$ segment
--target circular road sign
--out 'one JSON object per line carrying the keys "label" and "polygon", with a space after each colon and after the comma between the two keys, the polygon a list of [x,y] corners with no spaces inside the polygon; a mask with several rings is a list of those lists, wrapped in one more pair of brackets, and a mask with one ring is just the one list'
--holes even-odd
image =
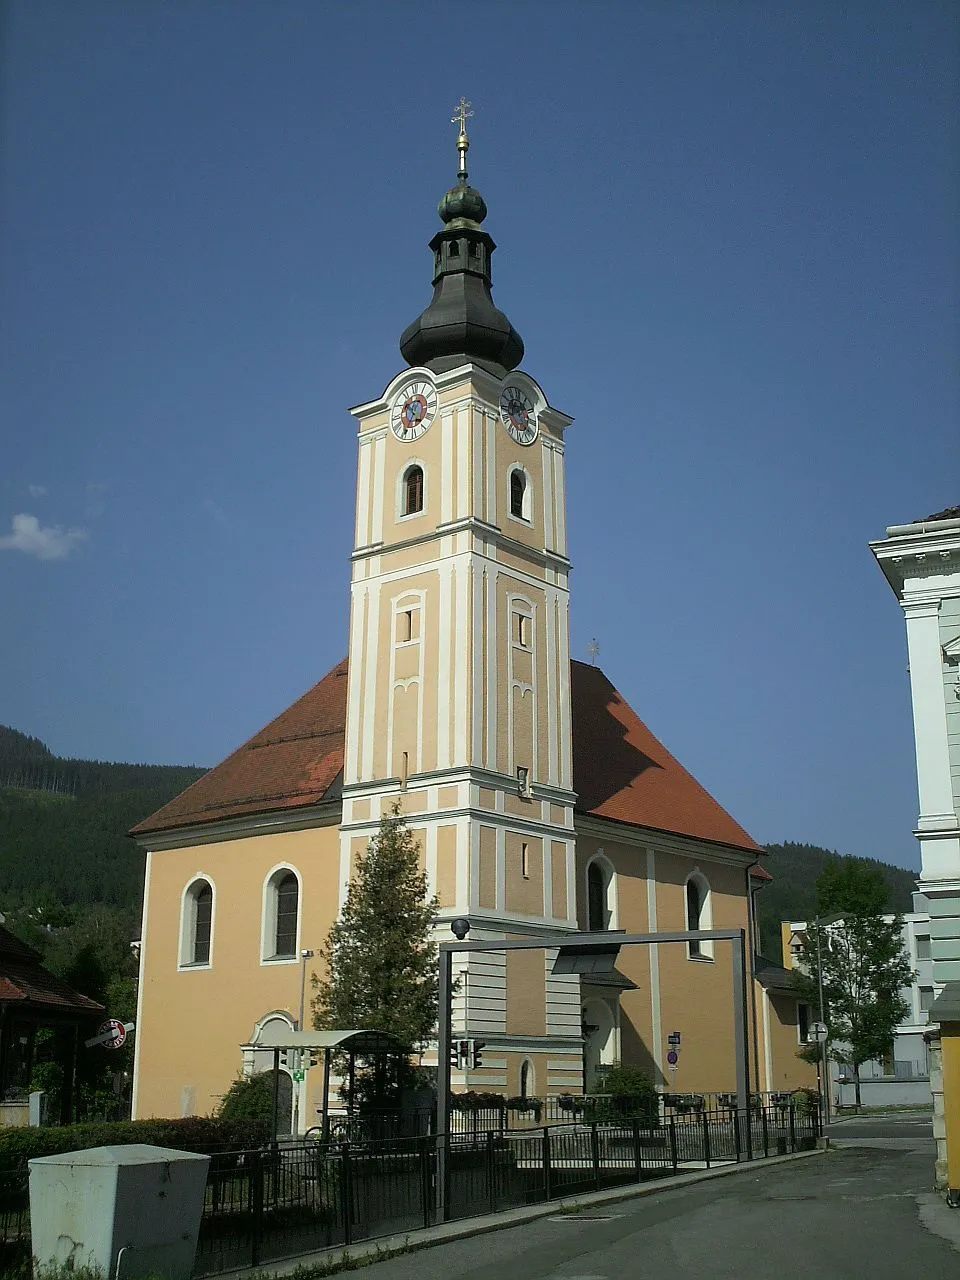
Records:
{"label": "circular road sign", "polygon": [[829,1032],[826,1024],[818,1021],[813,1023],[810,1028],[809,1035],[816,1043],[821,1044],[825,1042],[828,1037]]}
{"label": "circular road sign", "polygon": [[668,1065],[673,1066],[677,1065],[679,1056],[677,1049],[671,1049],[667,1055],[667,1059]]}
{"label": "circular road sign", "polygon": [[106,1041],[104,1045],[105,1049],[118,1049],[124,1045],[127,1033],[124,1025],[120,1020],[112,1019],[103,1023],[98,1030],[98,1034],[105,1036],[112,1032],[112,1039]]}

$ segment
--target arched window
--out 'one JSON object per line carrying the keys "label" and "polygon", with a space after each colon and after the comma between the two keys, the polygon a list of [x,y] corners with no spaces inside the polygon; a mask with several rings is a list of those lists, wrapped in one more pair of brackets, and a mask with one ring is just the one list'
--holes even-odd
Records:
{"label": "arched window", "polygon": [[532,500],[532,490],[529,476],[522,467],[516,466],[509,471],[509,509],[511,517],[529,522],[531,518]]}
{"label": "arched window", "polygon": [[206,878],[199,878],[190,885],[184,895],[182,910],[180,955],[182,966],[208,966],[210,962],[212,937],[213,905],[213,887]]}
{"label": "arched window", "polygon": [[290,867],[280,867],[269,877],[265,890],[262,955],[263,960],[295,959],[297,953],[299,926],[300,886],[298,876]]}
{"label": "arched window", "polygon": [[526,486],[526,480],[523,472],[515,469],[511,472],[510,481],[510,507],[512,515],[519,518],[524,518],[524,497]]}
{"label": "arched window", "polygon": [[605,929],[607,924],[606,909],[606,898],[603,874],[601,868],[598,863],[594,862],[589,866],[587,874],[588,882],[588,931],[597,931]]}
{"label": "arched window", "polygon": [[423,511],[424,493],[424,475],[423,470],[418,464],[408,468],[404,476],[403,493],[403,515],[410,515]]}
{"label": "arched window", "polygon": [[521,1098],[528,1098],[534,1095],[535,1090],[533,1065],[529,1059],[524,1059],[521,1065],[519,1080],[519,1093]]}
{"label": "arched window", "polygon": [[615,886],[613,869],[605,857],[597,856],[587,866],[587,928],[591,931],[607,930],[615,926]]}
{"label": "arched window", "polygon": [[[696,871],[689,876],[685,885],[686,925],[687,930],[694,931],[708,930],[712,928],[712,916],[709,884],[700,872]],[[712,943],[692,939],[688,944],[688,953],[691,958],[712,958]]]}

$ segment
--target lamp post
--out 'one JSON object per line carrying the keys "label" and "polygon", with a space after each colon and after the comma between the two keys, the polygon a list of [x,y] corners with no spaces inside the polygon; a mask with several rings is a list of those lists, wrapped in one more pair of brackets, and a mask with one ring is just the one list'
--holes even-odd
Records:
{"label": "lamp post", "polygon": [[307,961],[315,956],[315,951],[311,949],[303,949],[300,954],[301,962],[301,976],[300,989],[299,1012],[297,1024],[297,1030],[301,1032],[304,1028],[305,994],[305,985]]}
{"label": "lamp post", "polygon": [[[303,1059],[301,1050],[297,1048],[290,1051],[294,1073],[293,1105],[293,1122],[292,1126],[294,1137],[299,1133],[300,1105],[301,1092],[304,1087],[304,1072],[300,1069]],[[296,1030],[302,1033],[305,1013],[305,986],[307,961],[314,957],[315,951],[311,949],[302,949],[300,953],[300,986],[299,1011]]]}
{"label": "lamp post", "polygon": [[815,1037],[820,1045],[822,1087],[823,1091],[823,1121],[824,1127],[830,1120],[830,1084],[828,1072],[828,1054],[827,1047],[829,1036],[829,1028],[825,1018],[825,1006],[822,964],[821,927],[838,922],[843,916],[832,916],[825,918],[817,916],[813,922],[816,940],[818,996],[819,1004],[819,1021],[817,1025]]}

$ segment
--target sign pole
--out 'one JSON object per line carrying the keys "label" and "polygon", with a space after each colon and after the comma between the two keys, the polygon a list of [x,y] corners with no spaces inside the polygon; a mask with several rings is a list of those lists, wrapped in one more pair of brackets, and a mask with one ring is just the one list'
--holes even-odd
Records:
{"label": "sign pole", "polygon": [[440,964],[438,1002],[439,1023],[438,1030],[437,1147],[437,1221],[446,1221],[449,1213],[449,1123],[451,1092],[451,1010],[453,990],[452,973],[452,950],[441,948],[439,954]]}

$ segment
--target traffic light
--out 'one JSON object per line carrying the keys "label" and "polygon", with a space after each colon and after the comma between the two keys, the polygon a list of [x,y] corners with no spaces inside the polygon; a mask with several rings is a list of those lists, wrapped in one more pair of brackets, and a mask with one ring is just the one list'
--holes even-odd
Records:
{"label": "traffic light", "polygon": [[471,1041],[467,1039],[458,1039],[451,1042],[450,1053],[450,1063],[452,1067],[462,1070],[471,1067]]}
{"label": "traffic light", "polygon": [[474,1040],[470,1042],[472,1051],[471,1054],[471,1065],[473,1069],[479,1068],[482,1064],[482,1051],[485,1047],[485,1042]]}

